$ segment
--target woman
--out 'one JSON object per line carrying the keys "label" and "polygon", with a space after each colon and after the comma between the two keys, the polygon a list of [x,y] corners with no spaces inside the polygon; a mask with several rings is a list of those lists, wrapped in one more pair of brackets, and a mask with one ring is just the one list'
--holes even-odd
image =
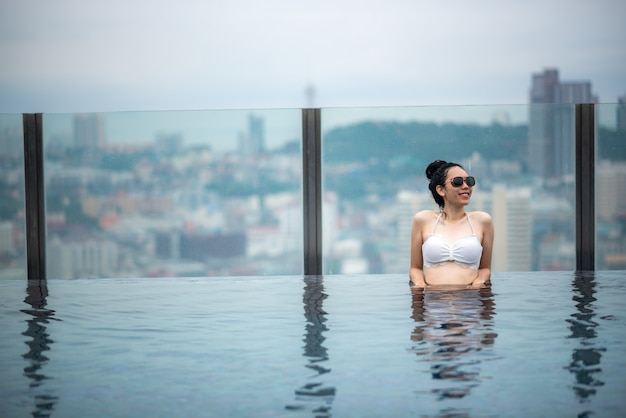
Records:
{"label": "woman", "polygon": [[418,212],[413,219],[411,235],[411,250],[410,283],[421,288],[431,285],[462,285],[474,287],[480,287],[491,280],[491,262],[494,232],[491,216],[484,212],[477,211],[466,213],[465,208],[469,203],[475,182],[474,177],[468,175],[460,164],[438,160],[431,163],[426,170],[426,176],[430,180],[429,187],[435,201],[439,205],[440,211],[425,210]]}

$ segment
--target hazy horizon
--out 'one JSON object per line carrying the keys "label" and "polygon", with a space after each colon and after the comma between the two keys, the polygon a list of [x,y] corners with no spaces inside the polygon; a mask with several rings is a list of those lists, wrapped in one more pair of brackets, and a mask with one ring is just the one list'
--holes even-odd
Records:
{"label": "hazy horizon", "polygon": [[[622,0],[504,2],[492,0],[436,2],[397,0],[390,3],[371,0],[334,2],[323,0],[313,3],[237,0],[227,2],[188,0],[183,2],[138,0],[131,2],[115,0],[105,3],[34,0],[30,2],[3,2],[0,6],[0,50],[4,61],[0,69],[0,113],[61,113],[168,110],[255,109],[277,109],[311,107],[358,107],[527,104],[532,74],[557,67],[562,81],[591,81],[593,93],[604,103],[613,103],[626,94],[626,27],[623,23],[626,5]],[[312,85],[314,94],[305,93]]]}

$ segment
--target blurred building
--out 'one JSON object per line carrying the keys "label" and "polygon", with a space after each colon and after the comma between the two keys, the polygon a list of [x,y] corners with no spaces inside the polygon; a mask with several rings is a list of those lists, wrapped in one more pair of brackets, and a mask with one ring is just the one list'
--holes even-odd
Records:
{"label": "blurred building", "polygon": [[624,179],[626,175],[626,162],[616,162],[602,161],[597,165],[596,176],[596,210],[596,215],[600,221],[611,221],[621,216],[626,215],[626,194],[619,192],[620,190],[624,190],[623,185]]}
{"label": "blurred building", "polygon": [[248,127],[247,132],[240,135],[239,142],[240,154],[245,156],[252,155],[256,155],[265,152],[265,122],[263,118],[250,114],[248,117]]}
{"label": "blurred building", "polygon": [[75,147],[84,148],[92,150],[102,149],[106,144],[103,114],[97,113],[86,113],[84,114],[75,114],[73,121],[73,141]]}
{"label": "blurred building", "polygon": [[597,221],[596,228],[596,266],[597,270],[612,269],[626,269],[626,195],[618,191],[623,189],[623,179],[626,174],[626,162],[616,162],[602,161],[596,168],[596,192],[595,196],[596,202],[595,208]]}
{"label": "blurred building", "polygon": [[617,117],[617,128],[618,132],[626,132],[626,95],[618,98]]}
{"label": "blurred building", "polygon": [[0,155],[3,159],[12,158],[23,158],[23,148],[24,140],[22,130],[17,127],[2,126],[0,129]]}
{"label": "blurred building", "polygon": [[159,133],[156,135],[155,146],[155,151],[159,157],[170,157],[176,155],[182,151],[184,142],[182,134],[178,133]]}
{"label": "blurred building", "polygon": [[530,92],[530,101],[528,135],[528,165],[530,173],[534,176],[548,180],[574,174],[575,170],[574,162],[575,148],[575,107],[570,105],[581,103],[594,103],[598,100],[593,96],[591,82],[587,81],[573,82],[562,82],[559,78],[559,73],[557,69],[546,69],[541,73],[533,74]]}
{"label": "blurred building", "polygon": [[13,223],[6,221],[4,222],[0,222],[0,254],[13,252],[15,248],[14,246],[13,231]]}
{"label": "blurred building", "polygon": [[186,260],[205,261],[211,259],[229,258],[236,257],[245,256],[247,243],[246,242],[246,235],[243,233],[230,233],[226,234],[203,232],[192,232],[164,231],[155,234],[155,252],[158,259],[173,260]]}
{"label": "blurred building", "polygon": [[119,251],[118,246],[115,242],[108,240],[97,240],[63,241],[56,236],[47,243],[47,276],[52,279],[100,278],[115,277],[118,270],[119,258]]}
{"label": "blurred building", "polygon": [[385,264],[387,271],[406,271],[407,273],[410,265],[411,235],[412,224],[414,216],[418,211],[431,207],[434,203],[429,194],[405,191],[401,191],[396,195],[397,208],[398,212],[397,219],[397,251]]}
{"label": "blurred building", "polygon": [[[492,215],[494,222],[495,238],[493,265],[494,271],[527,271],[532,269],[532,253],[531,249],[532,233],[531,192],[529,188],[519,188],[513,189],[506,187],[494,187],[492,194]],[[498,254],[504,250],[506,254]]]}

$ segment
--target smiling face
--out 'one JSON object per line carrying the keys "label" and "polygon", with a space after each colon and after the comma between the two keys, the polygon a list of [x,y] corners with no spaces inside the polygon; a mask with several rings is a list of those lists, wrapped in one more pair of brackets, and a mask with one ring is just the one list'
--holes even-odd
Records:
{"label": "smiling face", "polygon": [[465,205],[469,204],[473,188],[464,181],[460,187],[455,187],[451,184],[451,180],[455,177],[462,177],[464,180],[468,175],[466,171],[460,167],[455,166],[448,169],[444,186],[437,186],[437,193],[443,198],[446,203],[446,206],[451,205]]}

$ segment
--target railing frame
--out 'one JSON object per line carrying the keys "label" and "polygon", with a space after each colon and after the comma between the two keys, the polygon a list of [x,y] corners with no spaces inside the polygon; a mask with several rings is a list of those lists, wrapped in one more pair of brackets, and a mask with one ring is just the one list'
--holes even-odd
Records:
{"label": "railing frame", "polygon": [[576,271],[595,271],[595,108],[594,104],[584,104],[577,104],[575,109],[576,137],[575,151],[576,167],[575,177],[576,183],[576,195],[575,199],[576,215]]}
{"label": "railing frame", "polygon": [[45,245],[46,237],[45,210],[43,147],[43,128],[42,124],[43,118],[41,113],[34,114],[23,114],[24,152],[25,188],[25,210],[27,265],[27,280],[46,281],[46,249]]}
{"label": "railing frame", "polygon": [[[45,192],[44,188],[43,117],[41,113],[23,115],[26,224],[26,240],[28,280],[46,281],[46,255]],[[322,201],[321,108],[303,108],[302,113],[303,208],[303,270],[305,275],[323,275],[322,228]],[[576,193],[575,197],[576,217],[576,270],[581,271],[595,271],[595,176],[595,109],[594,104],[575,104],[576,125]]]}
{"label": "railing frame", "polygon": [[303,134],[302,141],[303,181],[303,241],[304,275],[322,275],[322,226],[321,163],[321,110],[313,108],[302,109],[302,130]]}

